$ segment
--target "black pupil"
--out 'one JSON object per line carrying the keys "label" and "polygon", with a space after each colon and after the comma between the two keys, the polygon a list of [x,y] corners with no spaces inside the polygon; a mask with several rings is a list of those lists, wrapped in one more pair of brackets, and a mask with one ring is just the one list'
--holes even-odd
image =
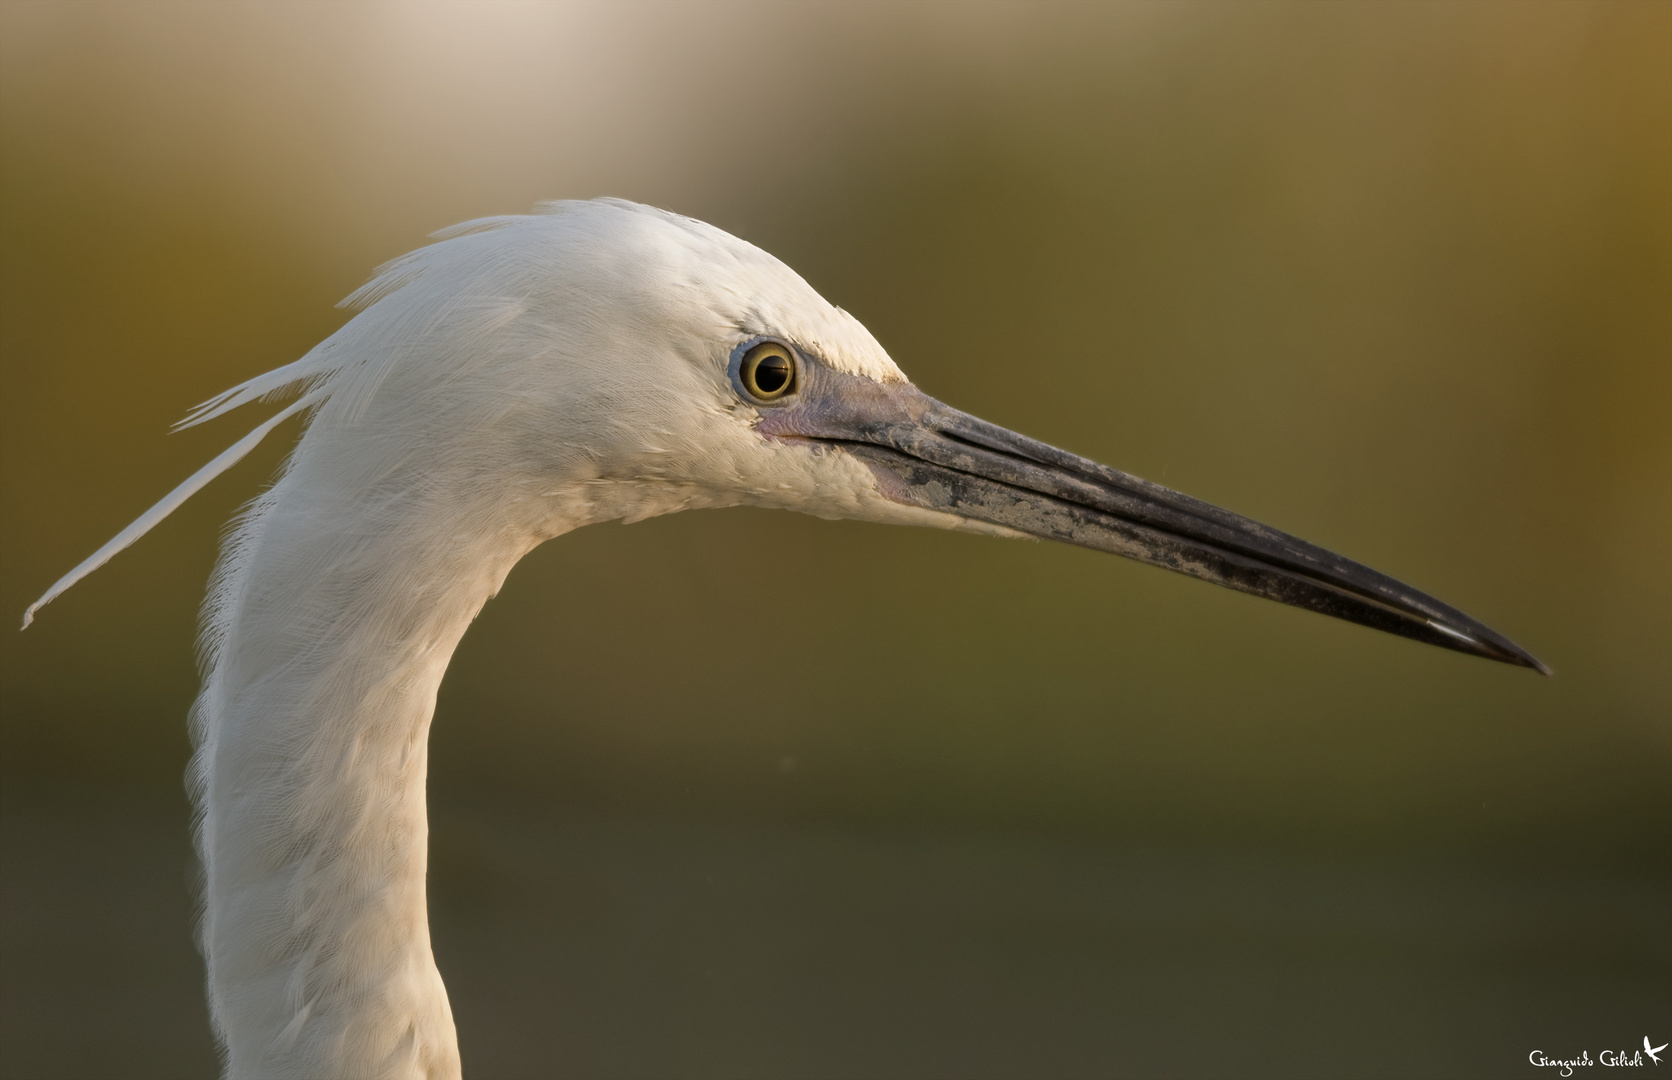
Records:
{"label": "black pupil", "polygon": [[790,363],[786,357],[774,354],[762,358],[754,370],[755,383],[762,393],[769,394],[778,392],[788,384],[791,374]]}

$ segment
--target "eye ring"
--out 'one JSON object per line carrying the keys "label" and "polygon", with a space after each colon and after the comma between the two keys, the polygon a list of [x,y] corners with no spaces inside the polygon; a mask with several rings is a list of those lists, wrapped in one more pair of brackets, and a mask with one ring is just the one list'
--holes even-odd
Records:
{"label": "eye ring", "polygon": [[742,357],[738,370],[738,380],[747,395],[757,401],[766,402],[778,400],[794,392],[798,383],[798,363],[793,351],[781,342],[767,340],[754,345]]}

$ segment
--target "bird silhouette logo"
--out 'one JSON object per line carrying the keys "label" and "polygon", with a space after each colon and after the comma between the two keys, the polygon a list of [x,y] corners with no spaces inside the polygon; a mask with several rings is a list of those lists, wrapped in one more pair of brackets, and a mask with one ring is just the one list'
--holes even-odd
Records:
{"label": "bird silhouette logo", "polygon": [[1663,1044],[1657,1047],[1652,1047],[1648,1036],[1645,1036],[1643,1040],[1645,1051],[1657,1067],[1660,1063],[1659,1053],[1667,1049],[1668,1045],[1672,1044]]}

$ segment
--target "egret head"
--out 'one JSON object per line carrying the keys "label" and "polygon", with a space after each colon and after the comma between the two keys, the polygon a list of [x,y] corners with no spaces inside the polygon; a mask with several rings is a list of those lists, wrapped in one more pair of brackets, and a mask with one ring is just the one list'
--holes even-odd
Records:
{"label": "egret head", "polygon": [[[747,504],[815,514],[1057,540],[1133,558],[1229,587],[1478,656],[1544,670],[1530,654],[1463,613],[1379,573],[1274,529],[961,413],[917,391],[865,328],[768,253],[701,222],[620,200],[550,203],[537,215],[483,219],[436,234],[441,242],[394,261],[345,303],[361,313],[306,357],[211,400],[186,422],[197,423],[258,397],[298,387],[313,417],[294,461],[312,454],[321,475],[412,497],[469,487],[472,505],[514,506],[521,526],[543,537],[602,520],[633,520],[687,508]],[[50,591],[42,604],[133,538],[239,455],[218,461]]]}
{"label": "egret head", "polygon": [[1370,569],[1268,527],[951,409],[916,389],[863,326],[771,256],[710,226],[632,203],[556,203],[547,216],[486,223],[489,229],[527,230],[539,253],[507,261],[493,232],[477,234],[492,251],[480,260],[509,274],[479,300],[510,304],[529,325],[522,332],[548,362],[525,369],[539,385],[521,392],[538,403],[524,437],[554,476],[591,478],[596,516],[635,518],[689,507],[744,503],[816,514],[1059,540],[1134,558],[1226,586],[1475,655],[1544,670],[1527,652],[1455,609]]}

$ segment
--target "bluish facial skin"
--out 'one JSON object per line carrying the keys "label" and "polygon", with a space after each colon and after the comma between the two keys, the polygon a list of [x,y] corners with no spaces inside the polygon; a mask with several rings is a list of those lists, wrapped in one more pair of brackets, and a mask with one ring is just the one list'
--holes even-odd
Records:
{"label": "bluish facial skin", "polygon": [[1066,452],[952,409],[905,383],[886,383],[842,373],[782,341],[797,362],[792,391],[770,401],[757,400],[739,380],[739,359],[766,338],[754,338],[737,348],[730,369],[736,392],[761,410],[756,430],[773,438],[813,440],[860,459],[874,472],[883,494],[893,501],[1009,528],[1018,532],[1123,555],[1238,590],[1449,649],[1550,673],[1533,655],[1467,615],[1385,575],[1282,532],[1147,481]]}

